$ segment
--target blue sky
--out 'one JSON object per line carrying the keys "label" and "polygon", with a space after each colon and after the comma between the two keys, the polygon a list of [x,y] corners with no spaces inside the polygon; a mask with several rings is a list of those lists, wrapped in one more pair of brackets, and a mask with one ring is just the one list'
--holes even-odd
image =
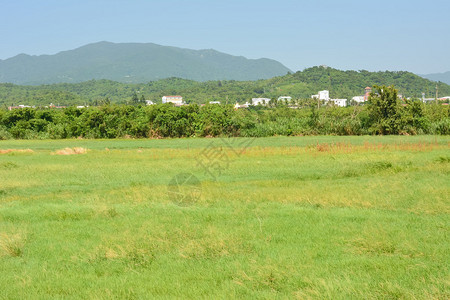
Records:
{"label": "blue sky", "polygon": [[450,0],[444,0],[389,0],[370,1],[342,0],[338,1],[324,0],[275,0],[228,0],[220,1],[192,0],[188,1],[174,0],[155,1],[151,0],[32,0],[0,0],[0,59],[6,59],[21,53],[33,55],[50,54],[79,47],[86,44],[100,41],[123,42],[147,42],[193,49],[215,49],[226,53],[253,58],[267,57],[278,60],[294,71],[317,65],[325,64],[339,69],[368,70],[406,70],[421,74],[450,71]]}

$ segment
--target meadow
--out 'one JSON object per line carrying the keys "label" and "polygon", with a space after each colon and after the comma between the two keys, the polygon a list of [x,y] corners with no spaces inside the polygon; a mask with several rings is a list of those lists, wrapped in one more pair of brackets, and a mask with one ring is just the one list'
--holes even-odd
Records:
{"label": "meadow", "polygon": [[[101,140],[72,139],[62,140],[0,140],[0,299],[78,299],[211,298],[302,299],[450,299],[450,251],[449,247],[450,209],[450,139],[446,136],[310,136],[304,137],[170,139],[155,140],[143,139]],[[201,182],[195,197],[183,202],[171,197],[169,183],[178,174],[191,174]],[[202,160],[207,158],[214,158],[215,164]]]}

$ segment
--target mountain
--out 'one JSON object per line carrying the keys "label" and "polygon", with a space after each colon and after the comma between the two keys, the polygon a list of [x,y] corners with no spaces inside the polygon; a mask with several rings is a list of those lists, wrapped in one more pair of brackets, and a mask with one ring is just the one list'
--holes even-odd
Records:
{"label": "mountain", "polygon": [[419,75],[422,77],[431,80],[435,81],[439,81],[443,82],[447,84],[450,84],[450,70],[449,72],[441,73],[436,73],[424,75]]}
{"label": "mountain", "polygon": [[23,54],[4,60],[0,60],[0,82],[31,85],[59,83],[76,83],[96,79],[105,79],[128,83],[139,83],[171,77],[177,77],[199,81],[216,80],[250,80],[265,79],[291,72],[287,67],[274,60],[264,58],[260,59],[250,59],[240,56],[233,56],[213,50],[195,50],[185,49],[148,43],[120,43],[100,42],[81,47],[73,50],[65,51],[52,55],[31,56]]}
{"label": "mountain", "polygon": [[[36,86],[23,86],[6,83],[0,84],[0,105],[24,104],[29,105],[47,105],[51,103],[70,105],[87,103],[91,105],[99,103],[107,97],[114,103],[128,103],[136,93],[138,97],[160,103],[163,95],[181,94],[186,102],[205,103],[216,100],[226,103],[245,102],[254,97],[277,98],[281,96],[290,96],[295,99],[305,99],[321,90],[329,90],[331,98],[343,98],[350,99],[354,96],[363,95],[365,87],[376,85],[394,85],[404,97],[421,98],[423,92],[428,97],[434,97],[436,83],[409,72],[402,71],[394,72],[343,71],[332,68],[312,67],[299,72],[257,81],[242,81],[226,80],[201,82],[177,78],[170,78],[144,83],[135,84],[123,83],[107,80],[92,80],[80,83],[64,83]],[[450,95],[450,85],[438,83],[440,95]]]}

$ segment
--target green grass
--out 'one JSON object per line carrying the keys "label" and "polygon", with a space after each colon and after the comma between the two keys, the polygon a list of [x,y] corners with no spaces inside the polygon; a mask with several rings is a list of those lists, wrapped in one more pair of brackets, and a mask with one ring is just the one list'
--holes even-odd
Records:
{"label": "green grass", "polygon": [[[214,182],[194,160],[211,143],[219,143],[220,139],[0,141],[0,149],[32,149],[34,152],[12,152],[0,155],[0,298],[10,299],[87,298],[101,299],[176,298],[252,298],[346,299],[351,298],[378,299],[450,299],[449,272],[449,206],[450,138],[439,136],[391,137],[280,137],[256,139],[240,157],[227,150],[230,161]],[[202,196],[195,202],[181,207],[169,199],[167,185],[177,173],[192,173],[202,181]],[[87,154],[63,156],[54,153],[66,147],[84,147],[89,149]]]}

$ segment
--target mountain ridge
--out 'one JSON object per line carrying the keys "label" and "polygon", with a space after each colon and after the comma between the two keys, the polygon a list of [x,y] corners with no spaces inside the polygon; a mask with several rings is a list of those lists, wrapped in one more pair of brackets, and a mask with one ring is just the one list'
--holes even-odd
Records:
{"label": "mountain ridge", "polygon": [[427,79],[435,81],[439,81],[448,84],[450,84],[450,71],[446,71],[448,72],[438,73],[424,74],[418,75],[420,76]]}
{"label": "mountain ridge", "polygon": [[0,60],[0,82],[27,85],[36,85],[58,83],[75,83],[87,81],[105,79],[128,83],[140,83],[172,77],[177,77],[199,81],[218,80],[251,80],[266,79],[285,74],[291,70],[275,60],[266,58],[254,59],[248,59],[242,56],[234,56],[212,49],[205,49],[197,50],[160,45],[152,43],[115,43],[103,41],[82,46],[71,50],[67,50],[52,54],[35,55],[19,54],[5,60]]}

